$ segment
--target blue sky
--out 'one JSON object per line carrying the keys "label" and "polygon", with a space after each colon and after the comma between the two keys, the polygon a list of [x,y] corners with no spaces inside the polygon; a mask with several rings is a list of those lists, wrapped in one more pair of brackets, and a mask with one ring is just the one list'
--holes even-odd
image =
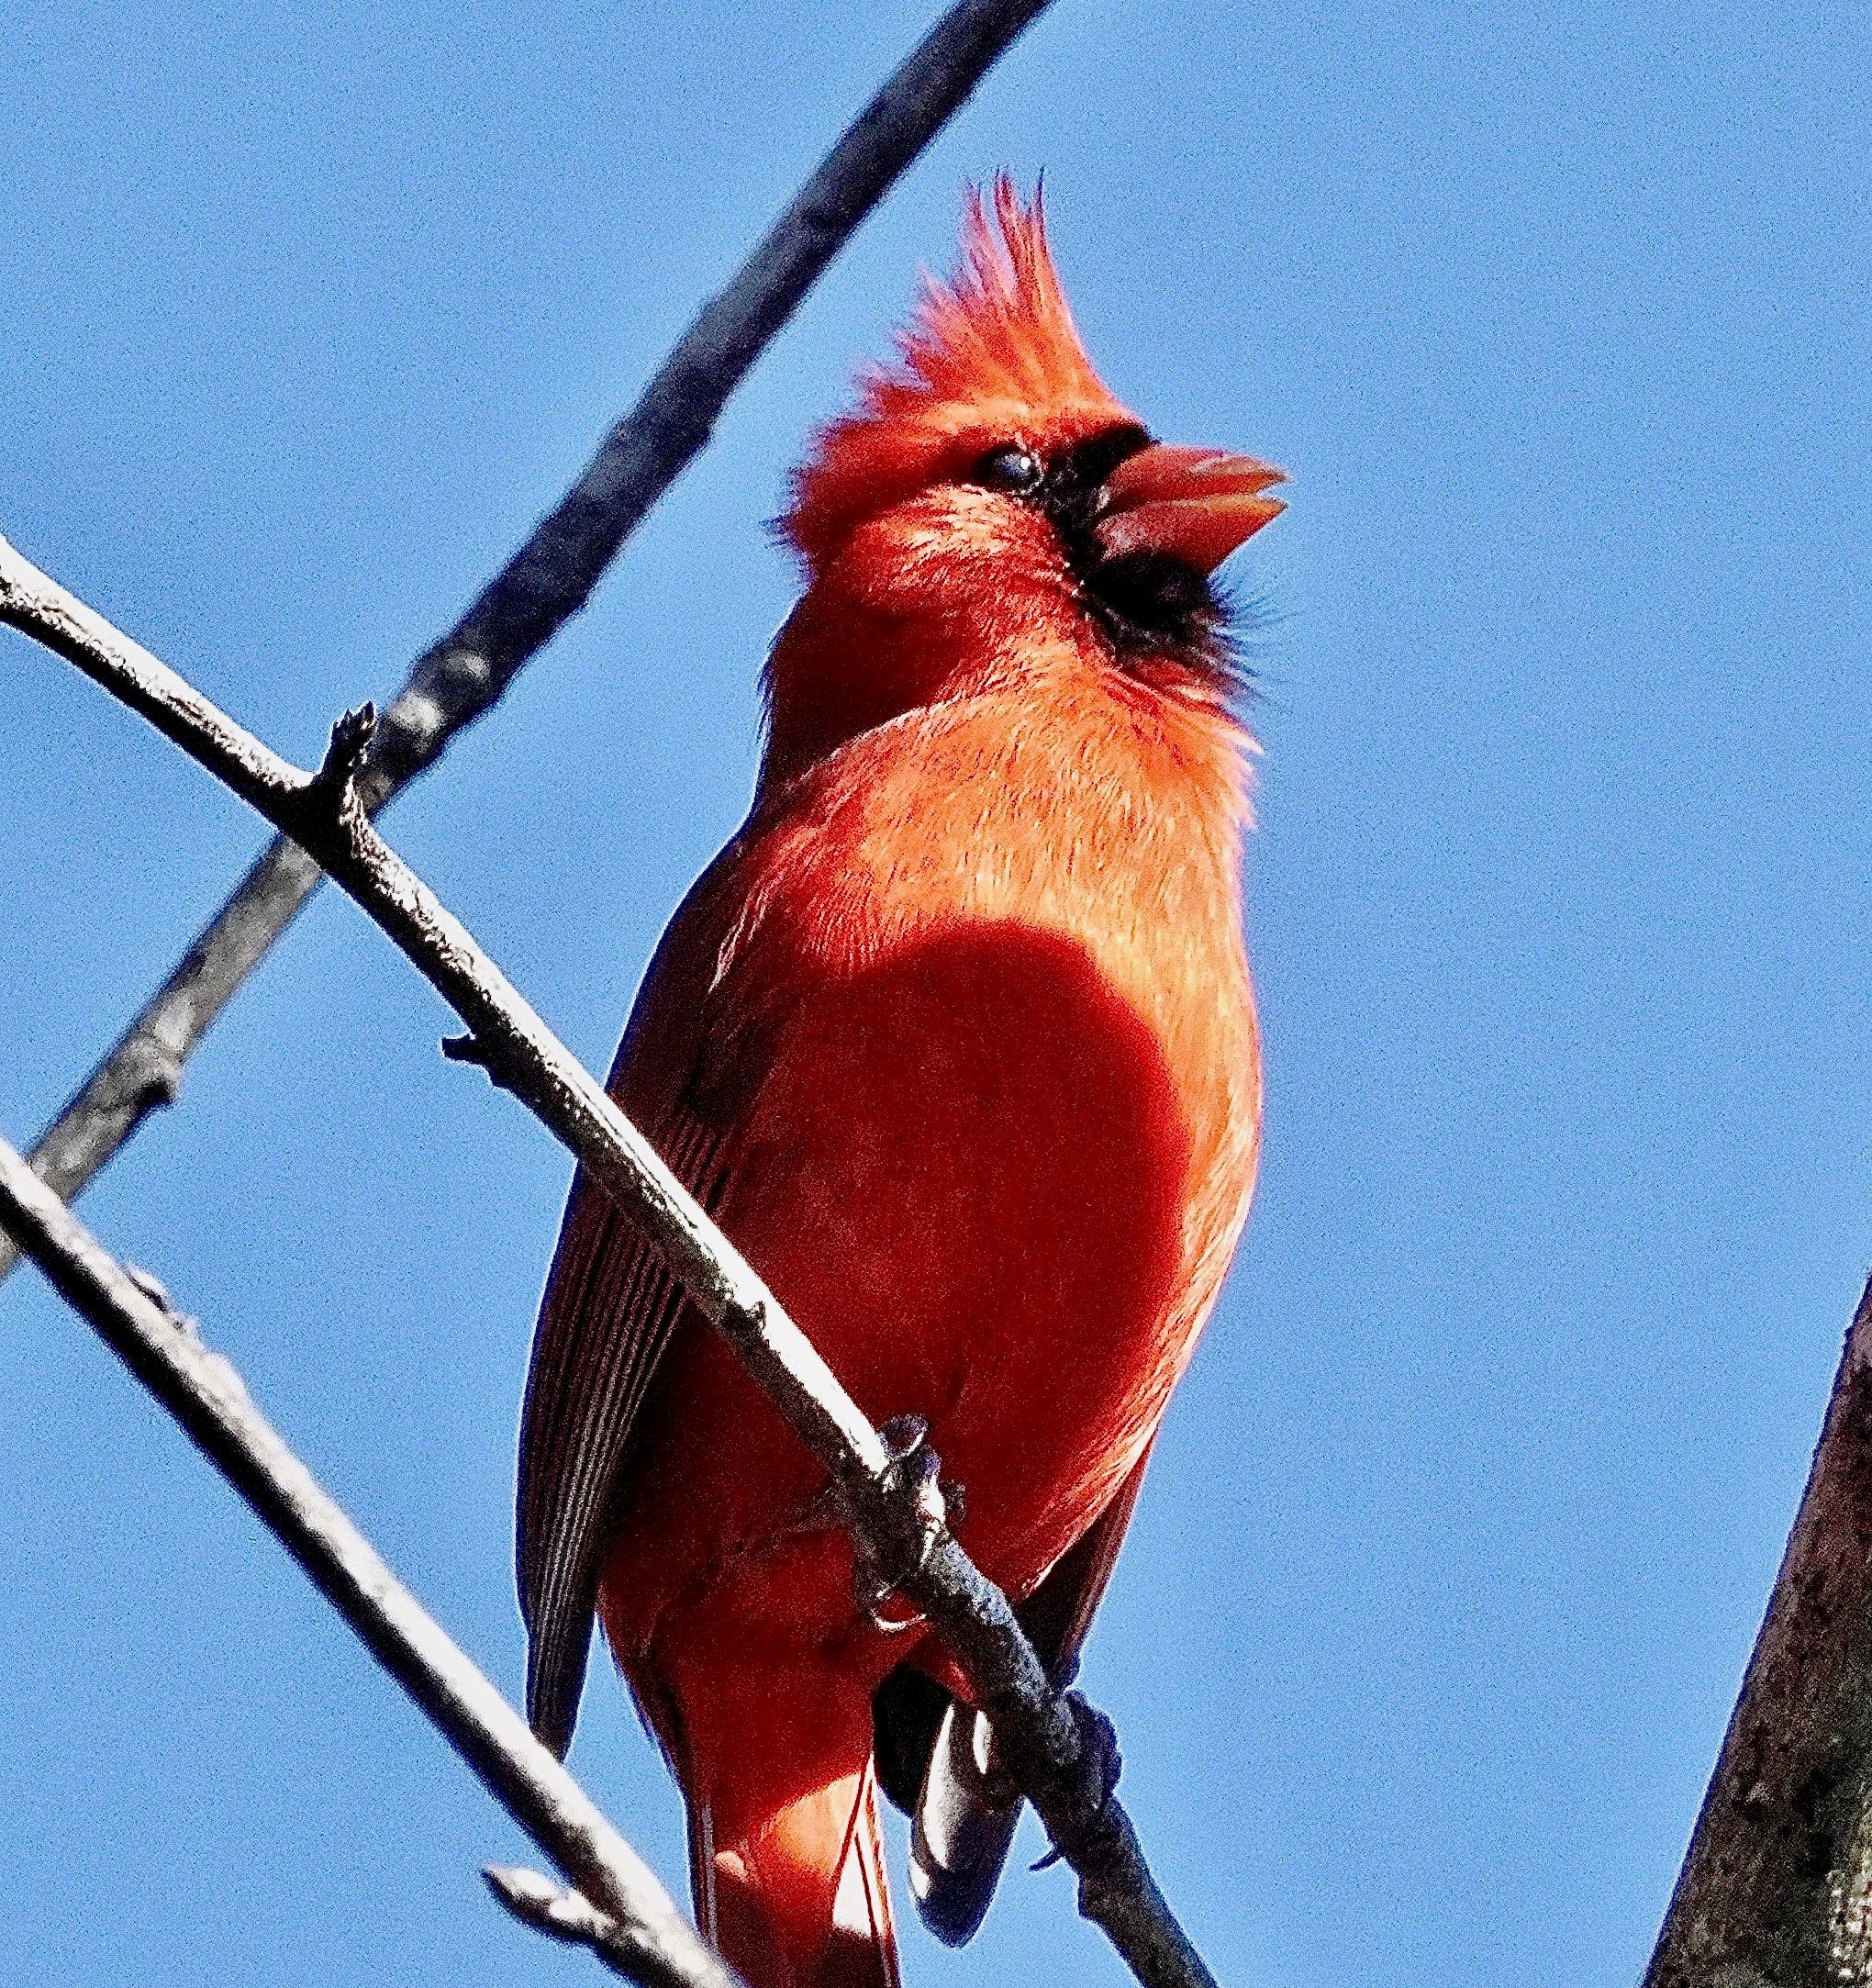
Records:
{"label": "blue sky", "polygon": [[[1231,1285],[1173,1414],[1086,1674],[1125,1737],[1127,1796],[1161,1876],[1224,1982],[1556,1987],[1636,1978],[1660,1916],[1783,1543],[1872,1237],[1868,510],[1868,27],[1855,10],[1768,5],[1168,8],[1060,0],[838,262],[583,616],[389,821],[394,837],[589,1063],[604,1062],[663,918],[744,808],[756,745],[755,668],[793,582],[762,531],[802,436],[951,250],[965,179],[1045,167],[1059,261],[1089,345],[1114,385],[1166,438],[1245,448],[1289,469],[1291,508],[1232,569],[1260,609],[1262,814],[1247,888],[1270,1076],[1264,1184]],[[310,758],[337,709],[388,687],[552,500],[673,337],[929,17],[922,6],[284,5],[25,6],[0,80],[0,531],[290,754]],[[202,1464],[29,1272],[0,1290],[1,1977],[73,1982],[540,1983],[596,1977],[591,1963],[507,1924],[474,1878],[517,1835]],[[83,1202],[111,1245],[162,1275],[418,1592],[510,1692],[522,1660],[509,1569],[511,1450],[529,1332],[570,1163],[513,1103],[435,1053],[449,1019],[359,915],[321,896],[191,1067],[185,1094]],[[178,951],[259,841],[239,804],[49,656],[0,638],[0,1132],[24,1145]],[[978,1945],[956,1958],[907,1937],[912,1982],[1121,1979],[1057,1873],[1012,1877]],[[679,1884],[678,1804],[615,1684],[596,1677],[573,1763],[624,1829]]]}

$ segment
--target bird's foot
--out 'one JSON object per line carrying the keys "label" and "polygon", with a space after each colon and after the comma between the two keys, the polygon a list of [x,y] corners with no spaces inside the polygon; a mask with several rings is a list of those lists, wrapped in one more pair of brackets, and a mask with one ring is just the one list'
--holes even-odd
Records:
{"label": "bird's foot", "polygon": [[929,1442],[929,1424],[924,1416],[900,1413],[880,1425],[879,1434],[889,1458],[885,1477],[894,1490],[909,1497],[919,1520],[931,1541],[947,1521],[946,1491],[942,1480],[940,1459]]}
{"label": "bird's foot", "polygon": [[[940,1460],[929,1443],[929,1421],[920,1415],[908,1413],[892,1416],[880,1425],[879,1434],[888,1458],[885,1477],[887,1488],[908,1499],[923,1539],[926,1557],[951,1516],[950,1493],[956,1489],[942,1480]],[[897,1599],[897,1583],[887,1578],[860,1552],[854,1569],[854,1599],[859,1609],[882,1634],[894,1635],[922,1625],[923,1615]]]}
{"label": "bird's foot", "polygon": [[1078,1692],[1067,1691],[1064,1703],[1079,1731],[1078,1768],[1081,1784],[1078,1794],[1087,1813],[1102,1820],[1118,1785],[1122,1769],[1122,1759],[1115,1726],[1109,1718],[1088,1703]]}
{"label": "bird's foot", "polygon": [[880,1425],[879,1434],[891,1458],[892,1467],[910,1481],[919,1504],[928,1513],[931,1506],[930,1489],[934,1489],[935,1523],[947,1525],[953,1529],[963,1522],[966,1508],[965,1487],[958,1480],[941,1477],[939,1457],[929,1446],[929,1424],[923,1416],[914,1414],[893,1416]]}
{"label": "bird's foot", "polygon": [[1074,1809],[1086,1819],[1072,1832],[1070,1845],[1058,1844],[1031,1868],[1042,1871],[1061,1861],[1068,1847],[1075,1850],[1094,1843],[1105,1831],[1123,1764],[1114,1724],[1076,1692],[1067,1691],[1062,1701],[1077,1731],[1078,1742],[1067,1781]]}
{"label": "bird's foot", "polygon": [[888,1417],[879,1427],[878,1434],[893,1462],[901,1464],[928,1444],[929,1424],[926,1417],[913,1413],[903,1413]]}

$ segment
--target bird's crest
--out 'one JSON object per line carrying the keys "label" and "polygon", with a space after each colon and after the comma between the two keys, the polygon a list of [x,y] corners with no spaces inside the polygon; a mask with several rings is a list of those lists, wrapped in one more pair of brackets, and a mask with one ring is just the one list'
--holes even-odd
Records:
{"label": "bird's crest", "polygon": [[966,195],[959,268],[947,283],[929,276],[915,318],[898,335],[897,363],[868,368],[859,375],[857,405],[820,430],[807,461],[796,471],[783,531],[810,564],[832,554],[860,519],[963,468],[985,449],[1016,441],[1042,451],[1131,418],[1096,374],[1075,330],[1049,250],[1041,192],[1026,207],[1004,173],[994,182],[990,206],[974,187]]}

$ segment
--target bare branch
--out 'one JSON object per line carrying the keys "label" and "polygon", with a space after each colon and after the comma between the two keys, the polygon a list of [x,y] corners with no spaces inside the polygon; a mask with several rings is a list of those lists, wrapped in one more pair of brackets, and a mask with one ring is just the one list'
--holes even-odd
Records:
{"label": "bare branch", "polygon": [[533,1841],[578,1887],[583,1915],[554,1887],[563,1918],[617,1971],[648,1988],[737,1988],[732,1971],[699,1940],[652,1874],[484,1675],[411,1595],[258,1410],[231,1363],[205,1346],[194,1321],[177,1316],[153,1279],[118,1264],[5,1141],[0,1141],[0,1229],[4,1229],[172,1414]]}
{"label": "bare branch", "polygon": [[[613,427],[577,481],[452,629],[419,657],[388,707],[358,785],[362,805],[373,816],[503,695],[521,668],[583,605],[624,541],[704,443],[727,399],[855,229],[1049,0],[964,0],[945,14],[853,121],[761,241],[732,282],[700,311],[630,411]],[[227,1003],[294,919],[321,875],[301,848],[280,839],[264,850],[128,1029],[30,1150],[32,1167],[64,1200],[74,1198],[155,1110],[174,1101],[182,1066]],[[17,1258],[0,1240],[0,1279]]]}
{"label": "bare branch", "polygon": [[507,1088],[500,1069],[497,1058],[485,1048],[472,1033],[442,1037],[440,1046],[444,1059],[484,1070],[491,1082],[499,1088]]}
{"label": "bare branch", "polygon": [[1849,1330],[1813,1465],[1755,1650],[1650,1966],[1644,1988],[1829,1988],[1872,1980],[1872,1283],[1868,1283]]}
{"label": "bare branch", "polygon": [[1100,1926],[1149,1988],[1213,1988],[1212,1979],[1156,1888],[1127,1817],[1108,1784],[1107,1726],[1078,1699],[1055,1692],[1005,1597],[981,1576],[946,1529],[928,1454],[887,1446],[756,1274],[596,1082],[552,1035],[454,917],[380,837],[351,792],[288,765],[152,656],[0,542],[0,618],[50,647],[140,714],[306,847],[456,1011],[478,1045],[477,1054],[657,1242],[688,1290],[840,1487],[853,1536],[881,1583],[910,1599],[945,1642],[990,1721],[1008,1769],[1080,1880],[1080,1911]]}
{"label": "bare branch", "polygon": [[581,1893],[568,1890],[535,1871],[517,1867],[486,1867],[482,1873],[492,1894],[516,1919],[564,1943],[589,1947],[606,1957],[622,1937],[618,1922],[591,1904]]}

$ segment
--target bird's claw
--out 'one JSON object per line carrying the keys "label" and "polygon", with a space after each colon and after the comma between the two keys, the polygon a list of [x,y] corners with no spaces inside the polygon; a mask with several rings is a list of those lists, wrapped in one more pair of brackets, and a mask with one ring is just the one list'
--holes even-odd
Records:
{"label": "bird's claw", "polygon": [[1123,1765],[1114,1724],[1076,1692],[1067,1691],[1062,1701],[1079,1735],[1073,1770],[1076,1804],[1089,1820],[1075,1833],[1071,1846],[1057,1844],[1031,1868],[1040,1872],[1061,1861],[1070,1848],[1082,1848],[1104,1832]]}
{"label": "bird's claw", "polygon": [[[922,1415],[905,1413],[890,1417],[879,1426],[879,1435],[888,1459],[884,1476],[886,1488],[908,1497],[922,1539],[925,1560],[949,1519],[951,1495],[959,1489],[942,1481],[940,1460],[929,1442],[929,1423]],[[854,1567],[854,1599],[859,1611],[881,1634],[897,1635],[923,1624],[920,1611],[899,1616],[886,1613],[897,1589],[861,1555]]]}
{"label": "bird's claw", "polygon": [[875,1631],[884,1636],[897,1636],[923,1625],[925,1618],[919,1610],[899,1615],[886,1613],[897,1593],[895,1586],[882,1578],[861,1556],[853,1566],[853,1589],[854,1603],[860,1614],[865,1617]]}
{"label": "bird's claw", "polygon": [[929,1424],[925,1417],[913,1413],[903,1413],[889,1417],[879,1427],[879,1437],[895,1463],[907,1458],[928,1441]]}
{"label": "bird's claw", "polygon": [[939,1457],[929,1444],[929,1423],[916,1413],[893,1416],[881,1425],[879,1434],[889,1458],[885,1476],[894,1488],[908,1493],[930,1544],[948,1518]]}
{"label": "bird's claw", "polygon": [[1081,1777],[1081,1795],[1089,1813],[1102,1821],[1117,1788],[1122,1770],[1122,1759],[1115,1726],[1109,1718],[1090,1704],[1079,1692],[1068,1690],[1063,1700],[1079,1732],[1078,1770]]}
{"label": "bird's claw", "polygon": [[879,1434],[895,1469],[910,1481],[927,1515],[930,1487],[934,1486],[935,1523],[959,1525],[965,1514],[966,1500],[965,1488],[959,1480],[941,1478],[939,1458],[929,1446],[929,1424],[925,1417],[912,1413],[893,1416],[880,1425]]}

